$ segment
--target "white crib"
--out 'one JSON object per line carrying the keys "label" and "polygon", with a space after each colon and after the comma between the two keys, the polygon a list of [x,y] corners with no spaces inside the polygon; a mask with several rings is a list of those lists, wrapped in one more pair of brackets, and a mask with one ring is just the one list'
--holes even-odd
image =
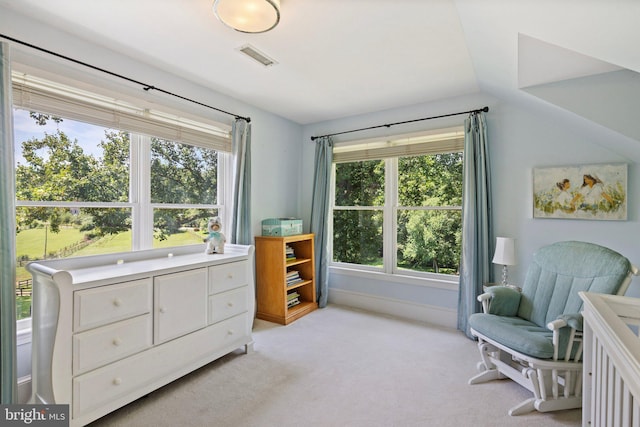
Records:
{"label": "white crib", "polygon": [[584,302],[584,315],[583,406],[582,423],[583,427],[633,426],[640,427],[640,299],[636,298],[582,292],[580,295]]}

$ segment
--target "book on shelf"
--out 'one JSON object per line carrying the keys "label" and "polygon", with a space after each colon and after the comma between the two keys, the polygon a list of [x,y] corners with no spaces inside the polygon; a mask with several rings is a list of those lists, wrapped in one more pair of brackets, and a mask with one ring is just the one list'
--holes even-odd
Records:
{"label": "book on shelf", "polygon": [[294,291],[294,292],[287,293],[287,308],[293,307],[294,306],[300,303],[299,299],[300,295],[299,293]]}
{"label": "book on shelf", "polygon": [[286,273],[286,284],[287,286],[291,286],[295,284],[303,282],[303,280],[300,276],[298,271],[296,270],[291,270]]}
{"label": "book on shelf", "polygon": [[293,247],[286,245],[285,248],[285,258],[286,262],[291,262],[296,260],[295,252],[294,251]]}
{"label": "book on shelf", "polygon": [[287,302],[287,308],[290,308],[299,304],[300,304],[299,298],[296,298]]}

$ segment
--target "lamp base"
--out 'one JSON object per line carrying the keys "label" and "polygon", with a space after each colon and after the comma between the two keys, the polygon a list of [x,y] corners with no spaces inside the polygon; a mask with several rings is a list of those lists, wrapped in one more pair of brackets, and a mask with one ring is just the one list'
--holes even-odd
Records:
{"label": "lamp base", "polygon": [[508,269],[507,265],[503,265],[502,276],[502,283],[500,283],[504,286],[508,286],[508,280],[507,282],[508,273]]}

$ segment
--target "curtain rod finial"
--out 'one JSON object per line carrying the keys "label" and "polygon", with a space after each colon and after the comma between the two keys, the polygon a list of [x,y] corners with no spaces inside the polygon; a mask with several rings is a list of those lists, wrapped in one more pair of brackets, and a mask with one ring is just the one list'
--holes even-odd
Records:
{"label": "curtain rod finial", "polygon": [[487,106],[486,106],[480,110],[484,112],[485,112],[485,113],[489,111],[489,107]]}

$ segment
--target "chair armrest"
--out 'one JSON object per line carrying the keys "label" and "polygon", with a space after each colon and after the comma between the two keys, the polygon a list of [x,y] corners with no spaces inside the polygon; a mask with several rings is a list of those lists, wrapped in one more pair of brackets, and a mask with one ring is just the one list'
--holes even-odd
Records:
{"label": "chair armrest", "polygon": [[578,338],[582,336],[583,320],[582,314],[577,313],[575,314],[567,314],[561,315],[555,320],[548,323],[547,328],[553,331],[552,341],[554,349],[553,361],[558,359],[560,340],[560,331],[562,328],[569,327],[570,329],[567,346],[565,353],[565,361],[569,361],[571,357],[571,351],[576,343],[578,344],[577,352],[574,356],[576,362],[580,360],[583,346],[582,339]]}
{"label": "chair armrest", "polygon": [[489,306],[492,295],[491,293],[485,292],[477,297],[477,300],[482,303],[483,312],[485,313],[489,313]]}
{"label": "chair armrest", "polygon": [[568,326],[578,331],[583,331],[583,316],[579,313],[575,314],[567,314],[561,315],[555,320],[547,324],[548,329],[553,331],[558,330],[566,326]]}
{"label": "chair armrest", "polygon": [[493,314],[501,316],[516,316],[520,303],[521,293],[512,288],[503,286],[492,286],[487,289],[487,292],[478,296],[478,300],[482,303],[484,313]]}

